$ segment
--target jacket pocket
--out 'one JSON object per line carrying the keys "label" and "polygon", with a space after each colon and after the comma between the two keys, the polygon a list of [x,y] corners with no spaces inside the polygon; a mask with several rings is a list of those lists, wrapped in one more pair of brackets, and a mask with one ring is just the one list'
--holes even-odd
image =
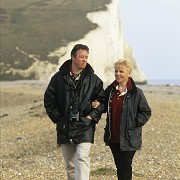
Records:
{"label": "jacket pocket", "polygon": [[59,118],[61,119],[56,123],[56,130],[58,135],[68,135],[68,126],[67,122],[64,117]]}
{"label": "jacket pocket", "polygon": [[77,138],[81,136],[84,136],[85,132],[87,131],[91,124],[91,120],[90,120],[85,117],[80,117],[79,121],[73,121],[69,123],[69,129],[70,137],[73,138]]}
{"label": "jacket pocket", "polygon": [[137,129],[136,129],[132,131],[128,131],[130,144],[133,148],[137,148],[137,149],[141,147],[142,143],[142,140],[141,131]]}

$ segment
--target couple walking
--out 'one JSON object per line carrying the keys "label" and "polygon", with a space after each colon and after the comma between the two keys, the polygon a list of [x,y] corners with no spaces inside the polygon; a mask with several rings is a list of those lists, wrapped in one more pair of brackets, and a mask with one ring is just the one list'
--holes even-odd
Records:
{"label": "couple walking", "polygon": [[118,61],[114,64],[114,71],[115,79],[104,91],[102,80],[95,74],[93,69],[88,62],[89,49],[88,46],[81,44],[76,44],[71,51],[71,58],[63,63],[58,72],[57,72],[52,76],[44,95],[44,105],[47,113],[52,122],[56,124],[57,136],[57,143],[60,145],[64,159],[68,180],[89,180],[90,168],[90,159],[89,155],[91,146],[94,141],[94,134],[96,125],[100,119],[103,112],[107,112],[106,125],[104,135],[104,143],[109,146],[111,150],[117,170],[117,176],[119,180],[132,180],[132,161],[136,151],[141,148],[142,140],[142,126],[147,122],[151,115],[151,110],[145,97],[141,89],[136,86],[133,80],[130,76],[132,69],[130,62],[128,60],[122,59]]}

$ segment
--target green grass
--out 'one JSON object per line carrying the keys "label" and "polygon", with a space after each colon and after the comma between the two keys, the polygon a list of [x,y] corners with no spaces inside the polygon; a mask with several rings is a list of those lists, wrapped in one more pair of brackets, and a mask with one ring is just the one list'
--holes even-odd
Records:
{"label": "green grass", "polygon": [[[66,46],[69,42],[77,40],[82,38],[91,30],[95,29],[98,25],[91,23],[86,17],[86,13],[93,12],[102,10],[106,10],[106,5],[112,1],[110,0],[97,0],[99,1],[91,0],[86,1],[80,0],[51,0],[53,1],[45,0],[13,0],[13,3],[9,1],[5,0],[1,0],[0,8],[0,20],[1,25],[0,29],[1,37],[0,43],[1,65],[0,63],[1,73],[0,80],[24,79],[21,77],[13,77],[12,74],[5,74],[5,71],[12,67],[20,69],[25,69],[30,66],[33,62],[33,60],[19,53],[15,48],[18,47],[29,54],[35,54],[39,56],[41,61],[47,60],[53,63],[57,64],[58,61],[57,58],[49,58],[48,55],[49,51],[52,51],[59,47]],[[33,75],[29,79],[33,79]]]}

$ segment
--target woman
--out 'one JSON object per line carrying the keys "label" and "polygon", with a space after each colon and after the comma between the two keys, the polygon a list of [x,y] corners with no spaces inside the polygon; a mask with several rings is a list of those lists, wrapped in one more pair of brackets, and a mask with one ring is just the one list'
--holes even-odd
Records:
{"label": "woman", "polygon": [[[142,126],[147,122],[151,115],[151,110],[145,97],[141,89],[137,88],[133,80],[130,76],[132,70],[132,66],[128,60],[121,59],[115,63],[114,68],[115,75],[115,79],[105,90],[107,98],[107,116],[104,137],[105,144],[109,146],[113,155],[115,164],[117,169],[118,180],[132,180],[132,161],[136,151],[141,148],[142,140]],[[99,104],[96,100],[91,104],[95,109]]]}

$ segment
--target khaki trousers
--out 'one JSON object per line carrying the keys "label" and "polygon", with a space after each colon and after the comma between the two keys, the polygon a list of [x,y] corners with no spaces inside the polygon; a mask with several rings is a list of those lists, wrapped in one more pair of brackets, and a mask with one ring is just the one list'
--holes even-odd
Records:
{"label": "khaki trousers", "polygon": [[65,166],[65,167],[67,174],[68,180],[89,180],[90,168],[90,159],[89,155],[90,153],[91,143],[82,143],[78,144],[61,144],[62,153],[64,158]]}

